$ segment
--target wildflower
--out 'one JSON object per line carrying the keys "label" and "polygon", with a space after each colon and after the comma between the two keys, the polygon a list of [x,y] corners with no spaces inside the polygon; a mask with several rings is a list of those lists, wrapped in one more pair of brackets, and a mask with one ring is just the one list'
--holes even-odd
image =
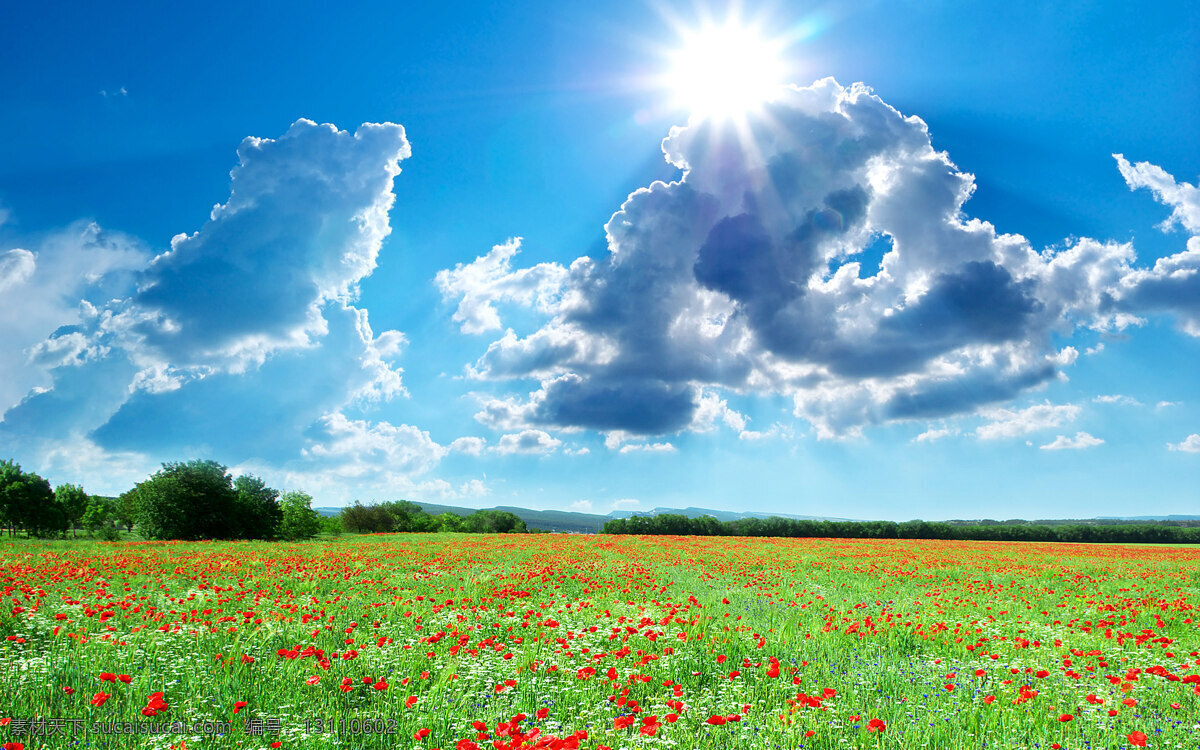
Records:
{"label": "wildflower", "polygon": [[90,699],[89,703],[94,706],[98,707],[103,705],[107,701],[110,696],[108,693],[98,692]]}
{"label": "wildflower", "polygon": [[1137,747],[1147,747],[1148,736],[1144,733],[1136,730],[1125,736],[1130,745]]}

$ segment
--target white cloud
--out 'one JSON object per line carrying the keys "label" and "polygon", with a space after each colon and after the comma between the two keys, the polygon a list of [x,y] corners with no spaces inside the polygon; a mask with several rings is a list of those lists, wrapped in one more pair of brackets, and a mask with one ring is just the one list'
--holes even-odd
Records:
{"label": "white cloud", "polygon": [[475,496],[488,490],[478,479],[454,485],[427,476],[448,451],[415,426],[345,416],[406,394],[396,362],[407,341],[399,330],[373,331],[367,311],[356,306],[359,283],[372,272],[390,224],[394,180],[410,150],[401,126],[366,123],[352,133],[300,119],[279,139],[246,138],[239,147],[228,198],[195,233],[176,235],[167,250],[154,255],[140,241],[84,221],[0,255],[0,278],[7,287],[0,300],[0,451],[53,455],[54,446],[82,445],[81,453],[143,464],[153,457],[176,459],[180,454],[233,456],[287,482],[296,477],[345,499],[349,483],[379,491],[410,491],[441,498]]}
{"label": "white cloud", "polygon": [[563,443],[542,430],[529,429],[519,433],[502,435],[497,444],[492,450],[502,455],[522,454],[545,455],[551,453]]}
{"label": "white cloud", "polygon": [[709,432],[715,430],[718,420],[734,431],[741,432],[745,430],[748,421],[746,417],[728,406],[727,400],[722,399],[714,392],[701,392],[693,418],[689,429],[696,432]]}
{"label": "white cloud", "polygon": [[581,512],[592,512],[593,509],[593,505],[591,501],[587,499],[581,499],[571,503],[569,507],[573,510]]}
{"label": "white cloud", "polygon": [[19,248],[15,248],[0,254],[0,291],[6,291],[25,283],[32,277],[36,267],[36,262],[34,254],[27,250]]}
{"label": "white cloud", "polygon": [[474,334],[501,329],[500,317],[493,303],[506,301],[528,306],[534,303],[539,311],[548,313],[554,309],[566,272],[560,265],[545,263],[515,272],[511,271],[511,260],[519,252],[521,238],[517,237],[495,247],[487,254],[470,263],[456,265],[454,269],[438,271],[435,281],[444,298],[462,298],[451,320],[459,323],[463,333]]}
{"label": "white cloud", "polygon": [[1131,190],[1146,188],[1152,192],[1157,200],[1173,209],[1171,216],[1161,224],[1164,230],[1177,223],[1193,235],[1200,234],[1200,189],[1186,182],[1178,183],[1174,177],[1158,166],[1145,162],[1132,164],[1120,154],[1112,154],[1118,165],[1120,172]]}
{"label": "white cloud", "polygon": [[1169,401],[1164,400],[1157,402],[1155,409],[1161,409],[1168,408],[1181,405],[1181,402]]}
{"label": "white cloud", "polygon": [[574,456],[581,456],[590,454],[590,449],[585,446],[581,447],[571,448],[566,448],[562,451],[565,455]]}
{"label": "white cloud", "polygon": [[623,498],[612,501],[611,506],[613,510],[618,510],[632,508],[636,507],[640,505],[640,500],[633,498]]}
{"label": "white cloud", "polygon": [[1172,214],[1159,226],[1166,232],[1178,223],[1191,234],[1184,251],[1157,260],[1152,269],[1135,269],[1121,280],[1121,287],[1115,297],[1116,306],[1130,313],[1146,311],[1166,312],[1175,315],[1183,332],[1200,338],[1200,189],[1186,182],[1178,182],[1162,168],[1145,162],[1130,164],[1121,154],[1114,154],[1121,172],[1131,190],[1147,187],[1160,202],[1172,207]]}
{"label": "white cloud", "polygon": [[457,452],[475,456],[481,455],[485,448],[487,442],[485,438],[468,436],[455,439],[449,447],[452,452]]}
{"label": "white cloud", "polygon": [[[506,329],[467,371],[479,379],[540,381],[528,397],[496,396],[480,419],[515,427],[580,428],[645,436],[711,429],[721,417],[721,391],[789,397],[820,438],[858,435],[866,425],[976,413],[1058,378],[1080,355],[1075,345],[1055,346],[1081,328],[1111,332],[1143,324],[1147,312],[1170,311],[1186,318],[1194,259],[1182,254],[1140,270],[1132,245],[1081,238],[1043,251],[964,212],[975,180],[933,147],[924,121],[900,113],[860,84],[845,88],[828,78],[806,88],[790,87],[741,128],[706,119],[672,130],[662,146],[667,159],[685,173],[681,180],[636,190],[606,225],[608,255],[529,269],[530,279],[511,269],[516,243],[500,244],[486,256],[438,275],[444,296],[461,300],[455,318],[470,332],[502,329],[492,302],[501,299],[535,308],[549,319],[529,336]],[[1179,207],[1176,219],[1191,227],[1191,189],[1142,168],[1138,177]],[[880,244],[885,252],[878,270],[861,262]]]}
{"label": "white cloud", "polygon": [[935,428],[931,427],[924,432],[916,436],[912,441],[919,443],[934,442],[943,438],[951,436],[956,436],[960,432],[958,428],[950,427]]}
{"label": "white cloud", "polygon": [[1182,441],[1178,443],[1168,443],[1167,445],[1170,450],[1194,453],[1200,452],[1200,434],[1193,433],[1188,436]]}
{"label": "white cloud", "polygon": [[113,295],[123,293],[133,282],[133,273],[147,264],[150,253],[135,239],[119,233],[102,231],[95,223],[81,222],[39,238],[34,250],[16,248],[0,253],[0,415],[35,388],[48,389],[53,383],[51,368],[78,364],[107,351],[87,335],[86,327],[101,319],[96,306],[105,304]]}
{"label": "white cloud", "polygon": [[1040,450],[1079,450],[1097,446],[1106,442],[1085,432],[1081,431],[1076,433],[1072,439],[1062,435],[1059,435],[1050,443],[1040,446]]}
{"label": "white cloud", "polygon": [[364,473],[379,465],[387,466],[390,470],[410,474],[425,473],[434,467],[449,450],[431,439],[428,433],[410,425],[393,425],[385,421],[371,423],[365,420],[351,420],[338,412],[321,417],[313,431],[314,439],[301,455],[322,459],[333,459],[345,470],[358,465]]}
{"label": "white cloud", "polygon": [[626,454],[636,452],[663,453],[673,453],[677,451],[674,445],[668,442],[662,442],[658,443],[640,443],[623,445],[619,450],[619,454]]}
{"label": "white cloud", "polygon": [[738,433],[739,440],[750,441],[757,441],[775,438],[780,438],[789,440],[795,437],[793,428],[777,422],[764,431],[759,431],[743,430]]}
{"label": "white cloud", "polygon": [[1046,402],[1019,410],[999,409],[986,410],[981,414],[992,421],[978,427],[975,432],[978,438],[986,440],[1017,437],[1025,434],[1056,427],[1072,421],[1078,416],[1080,409],[1077,405],[1054,405]]}
{"label": "white cloud", "polygon": [[1141,402],[1135,398],[1126,395],[1116,394],[1109,394],[1105,395],[1098,395],[1092,399],[1094,403],[1105,404],[1112,404],[1128,406],[1142,406]]}

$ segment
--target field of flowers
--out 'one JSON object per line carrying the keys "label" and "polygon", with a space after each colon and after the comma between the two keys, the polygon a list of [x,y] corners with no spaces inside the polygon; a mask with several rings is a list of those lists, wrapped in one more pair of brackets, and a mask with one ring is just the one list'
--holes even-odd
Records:
{"label": "field of flowers", "polygon": [[0,541],[0,747],[78,747],[413,748],[862,748],[1200,748],[1200,550],[1172,547],[914,541],[571,536],[388,535],[301,543],[121,543]]}

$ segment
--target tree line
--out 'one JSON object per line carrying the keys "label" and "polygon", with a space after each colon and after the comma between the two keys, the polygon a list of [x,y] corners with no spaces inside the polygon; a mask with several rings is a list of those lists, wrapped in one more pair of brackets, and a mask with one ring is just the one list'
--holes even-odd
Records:
{"label": "tree line", "polygon": [[1052,525],[1021,523],[955,524],[915,520],[898,523],[889,521],[819,521],[770,517],[765,519],[751,518],[722,522],[710,516],[690,517],[680,514],[640,515],[606,521],[601,534],[728,536],[923,539],[1099,543],[1169,543],[1200,544],[1200,528],[1148,523],[1126,524],[1068,524]]}
{"label": "tree line", "polygon": [[334,517],[321,517],[312,507],[313,497],[302,491],[281,492],[268,486],[261,478],[247,474],[234,477],[225,466],[210,460],[164,463],[159,471],[116,498],[89,494],[76,484],[64,484],[52,489],[49,481],[10,460],[0,460],[0,528],[7,529],[10,536],[22,531],[31,536],[47,538],[75,535],[78,527],[103,540],[118,540],[121,527],[146,539],[167,540],[234,539],[301,540],[315,537],[319,533],[371,533],[412,531],[490,533],[526,533],[526,523],[510,511],[482,510],[465,517],[447,513],[432,517],[417,504],[404,500],[366,505],[357,502]]}
{"label": "tree line", "polygon": [[214,461],[198,460],[163,464],[160,470],[117,498],[88,494],[79,485],[65,484],[52,490],[47,479],[23,469],[12,460],[0,460],[0,523],[13,536],[20,530],[37,537],[60,537],[79,528],[104,540],[117,540],[121,526],[148,539],[274,539],[295,540],[311,538],[323,529],[320,517],[311,507],[312,497],[301,491],[281,493],[254,475],[231,476],[226,467]]}
{"label": "tree line", "polygon": [[447,512],[435,516],[424,511],[418,504],[404,500],[366,504],[357,502],[342,509],[339,517],[343,528],[347,531],[359,533],[418,532],[511,533],[524,533],[528,531],[524,520],[511,512],[495,510],[480,510],[466,516],[461,516]]}

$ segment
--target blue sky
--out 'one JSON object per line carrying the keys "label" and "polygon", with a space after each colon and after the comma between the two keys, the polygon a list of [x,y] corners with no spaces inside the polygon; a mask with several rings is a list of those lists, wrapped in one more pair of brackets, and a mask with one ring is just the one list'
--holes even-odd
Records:
{"label": "blue sky", "polygon": [[[503,504],[600,512],[684,505],[859,518],[1068,517],[1200,512],[1200,159],[1194,132],[1200,113],[1199,11],[1193,4],[868,2],[713,5],[625,2],[583,5],[542,2],[516,6],[362,3],[333,15],[317,4],[212,4],[202,9],[127,4],[10,11],[0,47],[0,456],[94,492],[120,493],[167,461],[208,456],[329,504],[400,497],[481,507]],[[736,90],[790,83],[739,109],[703,111],[680,94],[680,50],[704,27],[748,29],[774,57],[773,80],[734,81]]]}

